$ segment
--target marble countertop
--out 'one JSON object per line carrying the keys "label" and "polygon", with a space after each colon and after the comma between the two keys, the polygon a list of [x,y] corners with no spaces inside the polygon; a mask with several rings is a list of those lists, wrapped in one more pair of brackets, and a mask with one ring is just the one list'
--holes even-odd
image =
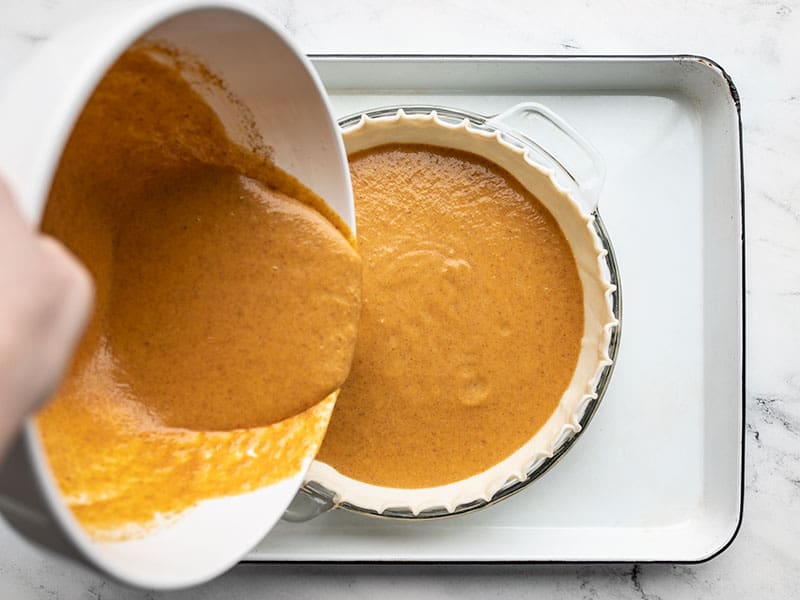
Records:
{"label": "marble countertop", "polygon": [[[800,341],[800,111],[800,0],[608,0],[601,2],[570,0],[544,4],[520,0],[489,3],[472,0],[407,0],[403,2],[260,0],[309,52],[528,53],[591,54],[614,53],[696,53],[718,60],[736,81],[742,100],[746,181],[747,265],[747,424],[745,513],[741,531],[730,549],[710,562],[694,566],[661,565],[581,566],[241,566],[206,586],[174,595],[187,598],[308,597],[386,598],[469,597],[631,598],[649,600],[672,598],[794,598],[800,586]],[[19,539],[0,520],[0,598],[161,598],[160,594],[127,590],[82,568],[45,555]],[[91,0],[0,0],[0,78],[58,29],[96,4]],[[135,0],[106,0],[106,5],[121,5]]]}

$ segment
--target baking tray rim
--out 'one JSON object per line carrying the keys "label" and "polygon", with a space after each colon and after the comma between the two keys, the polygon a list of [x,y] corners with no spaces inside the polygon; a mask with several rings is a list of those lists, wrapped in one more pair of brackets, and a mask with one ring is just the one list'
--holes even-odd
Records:
{"label": "baking tray rim", "polygon": [[590,61],[627,60],[638,61],[692,61],[718,72],[724,79],[736,112],[739,168],[740,237],[739,248],[740,253],[741,283],[740,295],[741,313],[740,379],[741,383],[740,414],[740,456],[739,503],[737,520],[729,538],[720,548],[701,558],[686,560],[663,560],[657,559],[635,560],[592,560],[586,561],[534,559],[528,560],[450,560],[442,561],[385,559],[317,560],[303,560],[275,559],[261,560],[245,558],[238,563],[244,565],[295,564],[322,565],[398,565],[421,566],[446,565],[450,566],[469,565],[588,565],[611,564],[631,565],[642,564],[673,564],[692,565],[705,563],[721,555],[733,544],[741,530],[744,513],[746,426],[746,252],[745,190],[741,108],[739,92],[731,76],[719,62],[706,56],[697,54],[511,54],[487,54],[367,53],[322,52],[307,54],[312,63],[317,60],[381,60],[482,61],[506,60],[535,61],[539,60]]}

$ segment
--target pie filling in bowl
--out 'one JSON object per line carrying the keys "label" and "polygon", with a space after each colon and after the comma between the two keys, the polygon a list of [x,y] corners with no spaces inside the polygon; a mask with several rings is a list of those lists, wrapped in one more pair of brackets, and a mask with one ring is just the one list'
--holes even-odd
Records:
{"label": "pie filling in bowl", "polygon": [[344,385],[319,454],[308,473],[306,491],[339,505],[372,514],[401,517],[440,516],[480,507],[533,480],[567,448],[595,408],[613,363],[619,321],[616,270],[595,211],[581,204],[578,191],[563,189],[556,181],[554,169],[540,164],[528,144],[472,115],[415,107],[409,111],[384,109],[345,120],[343,135],[350,159],[363,265],[362,311],[351,373]]}
{"label": "pie filling in bowl", "polygon": [[123,53],[94,92],[73,131],[56,174],[42,222],[43,231],[62,240],[92,272],[97,291],[94,315],[59,392],[35,419],[56,482],[72,514],[94,540],[109,543],[142,539],[173,530],[203,504],[264,490],[299,476],[318,449],[340,386],[349,371],[359,315],[361,263],[351,233],[322,199],[274,165],[271,150],[243,117],[250,146],[235,143],[203,92],[219,94],[244,112],[221,81],[200,60],[166,46],[140,43]]}

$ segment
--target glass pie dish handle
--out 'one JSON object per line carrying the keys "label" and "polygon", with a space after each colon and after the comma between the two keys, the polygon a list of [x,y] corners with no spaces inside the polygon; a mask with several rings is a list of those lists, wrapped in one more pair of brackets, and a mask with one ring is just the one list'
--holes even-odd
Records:
{"label": "glass pie dish handle", "polygon": [[310,520],[334,508],[334,502],[332,497],[323,496],[315,493],[309,493],[301,488],[283,514],[282,519],[287,522],[298,523]]}
{"label": "glass pie dish handle", "polygon": [[556,168],[556,181],[567,188],[574,187],[579,193],[581,204],[590,213],[597,209],[600,194],[605,178],[605,165],[601,156],[591,143],[560,117],[548,108],[535,102],[525,102],[516,105],[488,119],[488,123],[509,134],[520,139],[540,153],[539,159],[547,165],[553,164]]}

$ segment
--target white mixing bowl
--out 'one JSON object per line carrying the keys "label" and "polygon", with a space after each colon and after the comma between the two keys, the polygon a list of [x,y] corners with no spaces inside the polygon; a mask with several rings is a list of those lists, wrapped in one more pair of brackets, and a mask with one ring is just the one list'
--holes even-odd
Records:
{"label": "white mixing bowl", "polygon": [[[46,44],[0,89],[0,170],[30,224],[39,224],[59,158],[79,114],[104,73],[124,50],[141,38],[164,41],[203,60],[249,108],[265,141],[273,148],[275,163],[319,194],[354,231],[354,209],[345,152],[322,86],[309,62],[268,15],[236,0],[204,1],[170,0],[92,16]],[[165,589],[199,584],[231,567],[274,526],[304,479],[304,471],[291,478],[251,493],[203,502],[171,525],[141,539],[103,544],[87,536],[61,499],[33,422],[29,419],[0,472],[0,512],[24,536],[52,550],[91,565],[118,580],[142,587]]]}

